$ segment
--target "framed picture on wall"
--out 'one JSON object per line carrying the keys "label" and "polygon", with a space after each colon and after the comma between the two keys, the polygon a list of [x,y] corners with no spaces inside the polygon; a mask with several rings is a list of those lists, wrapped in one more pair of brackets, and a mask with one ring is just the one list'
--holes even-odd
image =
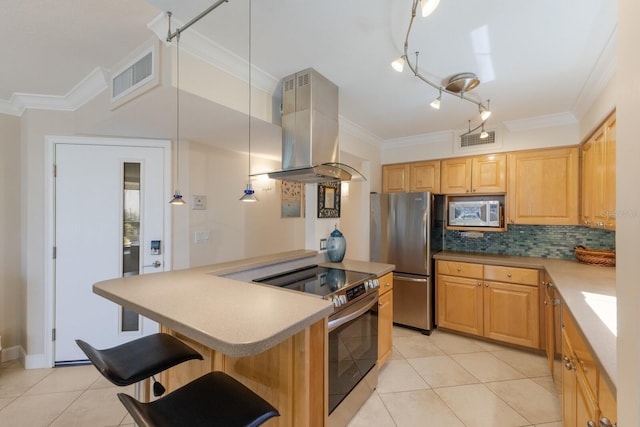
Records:
{"label": "framed picture on wall", "polygon": [[303,202],[304,198],[304,185],[301,183],[283,180],[281,183],[281,218],[299,218],[304,216]]}
{"label": "framed picture on wall", "polygon": [[318,184],[318,211],[317,218],[340,218],[340,201],[341,193],[340,195],[341,187],[340,182],[330,182],[326,183],[322,183]]}

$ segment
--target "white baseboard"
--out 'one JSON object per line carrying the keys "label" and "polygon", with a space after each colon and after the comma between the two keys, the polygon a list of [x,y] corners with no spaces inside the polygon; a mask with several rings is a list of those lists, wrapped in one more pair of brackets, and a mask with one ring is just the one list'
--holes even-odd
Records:
{"label": "white baseboard", "polygon": [[0,362],[4,362],[18,359],[22,359],[21,355],[24,354],[24,350],[19,346],[11,346],[13,347],[3,348],[0,354]]}
{"label": "white baseboard", "polygon": [[32,355],[26,355],[24,358],[24,363],[25,369],[32,369],[47,368],[51,367],[50,364],[46,363],[46,358],[44,354],[36,354]]}

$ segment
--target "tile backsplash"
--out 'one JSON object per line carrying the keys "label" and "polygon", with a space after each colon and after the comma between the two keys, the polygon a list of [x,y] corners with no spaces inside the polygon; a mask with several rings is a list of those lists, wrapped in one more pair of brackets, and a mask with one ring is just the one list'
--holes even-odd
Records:
{"label": "tile backsplash", "polygon": [[523,256],[569,259],[574,259],[574,246],[581,245],[591,249],[615,249],[615,231],[596,229],[580,226],[553,226],[531,225],[509,225],[507,232],[484,232],[482,237],[470,237],[459,231],[445,230],[444,249],[447,250]]}

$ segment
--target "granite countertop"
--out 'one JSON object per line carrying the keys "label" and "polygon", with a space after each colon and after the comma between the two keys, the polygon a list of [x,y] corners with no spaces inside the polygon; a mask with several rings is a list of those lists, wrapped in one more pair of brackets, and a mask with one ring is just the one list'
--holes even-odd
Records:
{"label": "granite countertop", "polygon": [[[333,304],[317,296],[220,276],[263,268],[277,268],[280,263],[284,272],[290,264],[315,262],[318,257],[317,251],[297,250],[287,252],[194,268],[101,281],[93,285],[93,292],[178,332],[213,349],[234,357],[250,356],[263,352],[316,322],[330,315],[333,311]],[[393,269],[392,265],[345,260],[341,265],[346,267],[357,265],[359,271],[374,273]],[[343,268],[333,263],[333,268]]]}
{"label": "granite countertop", "polygon": [[604,372],[615,388],[617,382],[616,344],[617,336],[616,280],[615,268],[582,264],[574,260],[568,260],[502,255],[448,251],[443,251],[434,255],[434,259],[502,265],[546,270],[560,294],[564,303],[571,312]]}

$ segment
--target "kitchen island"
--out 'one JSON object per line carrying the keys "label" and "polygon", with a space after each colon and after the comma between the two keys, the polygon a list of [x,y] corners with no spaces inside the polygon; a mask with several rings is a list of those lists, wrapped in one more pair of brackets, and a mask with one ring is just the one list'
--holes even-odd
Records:
{"label": "kitchen island", "polygon": [[[266,399],[279,410],[281,416],[268,421],[265,425],[282,426],[327,425],[327,318],[333,311],[333,304],[319,297],[249,282],[252,278],[309,264],[320,263],[324,258],[315,251],[299,250],[266,256],[190,269],[122,278],[96,283],[93,288],[95,293],[159,323],[161,330],[180,338],[202,354],[205,360],[184,363],[161,374],[161,380],[169,392],[212,370],[220,370],[228,373]],[[393,266],[357,262],[360,270],[376,274],[389,271]]]}

